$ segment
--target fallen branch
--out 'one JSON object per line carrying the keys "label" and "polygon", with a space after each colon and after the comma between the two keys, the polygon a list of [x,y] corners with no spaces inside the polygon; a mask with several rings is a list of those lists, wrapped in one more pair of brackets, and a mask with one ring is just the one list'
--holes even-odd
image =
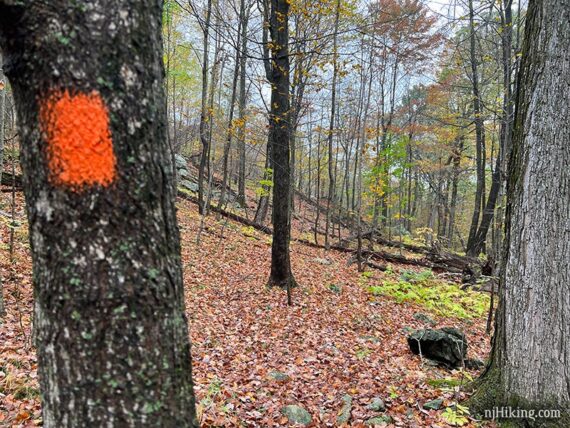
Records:
{"label": "fallen branch", "polygon": [[[243,224],[249,226],[266,234],[271,235],[273,231],[269,227],[259,224],[253,221],[246,218],[220,208],[217,206],[210,204],[210,211],[221,214],[221,215]],[[178,193],[178,197],[187,200],[197,204],[198,202],[198,198],[194,196],[183,191],[179,190]]]}

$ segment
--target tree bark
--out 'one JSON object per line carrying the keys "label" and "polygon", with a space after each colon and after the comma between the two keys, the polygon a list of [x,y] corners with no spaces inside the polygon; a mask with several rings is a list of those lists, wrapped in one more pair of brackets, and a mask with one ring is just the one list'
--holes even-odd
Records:
{"label": "tree bark", "polygon": [[239,122],[238,137],[238,145],[237,143],[239,161],[238,174],[238,202],[242,207],[246,208],[246,186],[245,182],[246,172],[246,101],[247,94],[246,87],[246,72],[248,49],[248,42],[247,38],[250,9],[250,5],[248,3],[247,10],[242,18],[241,39],[240,72],[240,83],[238,107]]}
{"label": "tree bark", "polygon": [[484,123],[482,115],[481,101],[479,85],[479,81],[478,62],[476,56],[476,43],[473,0],[469,0],[470,45],[471,78],[472,82],[473,108],[474,121],[476,134],[476,188],[474,208],[467,245],[467,252],[471,254],[474,252],[476,234],[478,229],[483,197],[485,192],[484,188],[485,184],[485,164],[484,160],[485,142],[485,134]]}
{"label": "tree bark", "polygon": [[480,225],[471,244],[467,249],[469,255],[476,256],[481,252],[485,244],[488,232],[494,217],[497,202],[503,182],[504,168],[504,159],[506,154],[510,150],[512,133],[513,111],[513,103],[511,86],[512,74],[512,27],[513,23],[512,18],[512,0],[506,0],[503,5],[504,9],[501,13],[502,28],[501,35],[502,58],[503,72],[503,105],[502,120],[500,132],[501,143],[499,149],[499,153],[497,157],[495,169],[492,175],[492,183],[481,221]]}
{"label": "tree bark", "polygon": [[235,56],[234,71],[232,82],[232,90],[230,100],[230,106],[228,122],[226,142],[224,146],[223,159],[223,182],[220,195],[218,207],[223,208],[225,204],[226,192],[229,181],[229,174],[228,167],[231,144],[234,132],[234,117],[235,105],[241,60],[240,45],[242,33],[241,28],[244,24],[245,6],[245,0],[240,0],[240,4],[239,21],[237,33],[237,40]]}
{"label": "tree bark", "polygon": [[[570,404],[569,368],[570,364],[570,296],[567,289],[570,279],[570,244],[567,233],[570,228],[569,202],[570,196],[570,130],[570,100],[568,90],[570,83],[570,4],[566,1],[530,1],[527,16],[521,70],[519,78],[513,139],[513,150],[509,165],[508,194],[504,263],[491,364],[481,381],[481,387],[473,399],[474,408],[484,409],[493,406],[509,405],[534,409],[562,409],[562,418],[546,421],[548,426],[570,426],[570,418],[566,410]],[[533,427],[534,421],[526,421],[529,425]]]}
{"label": "tree bark", "polygon": [[328,167],[329,181],[326,216],[325,235],[325,247],[329,248],[329,234],[331,211],[331,204],[334,208],[335,202],[335,172],[333,166],[333,143],[335,122],[336,97],[338,69],[338,48],[337,50],[340,10],[341,4],[340,0],[337,0],[336,7],[333,40],[333,76],[331,86],[331,103],[330,118],[328,134]]}
{"label": "tree bark", "polygon": [[199,213],[204,214],[205,203],[204,200],[204,180],[206,173],[207,168],[209,178],[209,154],[210,150],[209,143],[209,129],[212,125],[209,125],[210,115],[208,111],[208,79],[209,57],[209,34],[211,18],[212,4],[212,0],[208,0],[205,21],[203,28],[203,38],[202,75],[201,109],[199,131],[202,148],[200,160],[198,180],[198,185]]}
{"label": "tree bark", "polygon": [[[291,210],[290,185],[291,176],[290,165],[290,106],[289,91],[290,87],[289,33],[288,23],[289,5],[288,0],[271,0],[270,23],[270,29],[272,41],[271,58],[271,106],[269,126],[269,140],[272,148],[271,153],[273,173],[273,202],[272,215],[273,233],[271,271],[268,285],[278,286],[289,290],[296,285],[291,268],[289,247],[291,230],[290,215]],[[289,305],[291,303],[289,294]]]}
{"label": "tree bark", "polygon": [[0,45],[6,58],[5,70],[14,91],[22,142],[21,154],[33,265],[38,361],[44,427],[197,427],[191,372],[190,348],[184,302],[179,237],[174,204],[173,167],[167,141],[161,29],[162,1],[96,0],[79,3],[61,0],[45,1],[0,1]]}

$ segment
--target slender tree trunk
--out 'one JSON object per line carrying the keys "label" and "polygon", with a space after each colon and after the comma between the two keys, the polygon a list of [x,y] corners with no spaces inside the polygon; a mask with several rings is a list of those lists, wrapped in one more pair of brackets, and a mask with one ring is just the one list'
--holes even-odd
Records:
{"label": "slender tree trunk", "polygon": [[199,213],[203,215],[205,213],[204,196],[204,182],[209,156],[210,149],[209,144],[209,126],[210,115],[208,111],[208,79],[209,57],[209,35],[211,19],[212,5],[212,0],[208,0],[207,5],[206,16],[203,28],[203,40],[202,71],[201,109],[199,131],[202,148],[200,160],[198,179],[198,201]]}
{"label": "slender tree trunk", "polygon": [[[373,68],[373,48],[370,46],[370,51],[368,77],[368,83],[364,79],[365,90],[366,98],[362,123],[360,131],[361,137],[360,162],[358,166],[358,195],[357,218],[357,261],[359,271],[363,271],[364,267],[362,253],[362,227],[363,189],[362,180],[363,182],[363,170],[364,156],[366,148],[367,121],[370,104],[372,90]],[[366,93],[366,86],[368,87],[368,91]]]}
{"label": "slender tree trunk", "polygon": [[248,49],[247,39],[250,7],[248,4],[247,9],[242,21],[241,38],[240,73],[240,82],[239,105],[238,109],[239,115],[238,144],[239,167],[238,170],[238,202],[242,207],[246,207],[246,145],[246,98],[247,94],[246,87],[246,72]]}
{"label": "slender tree trunk", "polygon": [[[527,16],[521,68],[518,84],[512,155],[509,164],[508,197],[504,261],[491,363],[473,400],[474,407],[480,410],[497,406],[512,406],[534,409],[562,409],[562,418],[545,421],[545,426],[570,427],[570,417],[567,410],[570,406],[569,368],[570,364],[570,295],[567,288],[570,283],[570,241],[567,233],[570,229],[570,216],[568,212],[570,196],[570,129],[570,100],[568,90],[570,86],[570,5],[565,1],[530,1]],[[538,426],[539,422],[527,420],[519,423],[526,426]]]}
{"label": "slender tree trunk", "polygon": [[232,90],[230,100],[230,108],[228,118],[228,122],[226,142],[224,146],[223,159],[223,164],[222,168],[223,174],[222,186],[218,205],[220,209],[224,207],[228,183],[228,165],[232,139],[234,132],[234,118],[235,104],[237,92],[237,87],[239,76],[239,69],[241,61],[240,47],[241,35],[242,35],[241,26],[243,25],[245,12],[245,0],[240,0],[239,24],[237,34],[237,43],[235,57],[234,72],[232,82]]}
{"label": "slender tree trunk", "polygon": [[[260,225],[264,223],[266,218],[269,206],[269,197],[271,194],[271,187],[264,184],[261,187],[262,194],[260,195],[254,219],[255,223],[260,224]],[[273,180],[273,175],[271,171],[272,165],[271,159],[272,155],[272,147],[268,137],[266,149],[266,156],[265,167],[263,175],[263,181]]]}
{"label": "slender tree trunk", "polygon": [[341,1],[337,0],[336,7],[333,40],[333,76],[331,86],[331,103],[330,118],[328,134],[328,166],[329,182],[326,214],[325,237],[325,247],[329,249],[329,231],[331,219],[331,204],[334,208],[335,182],[335,174],[333,166],[333,147],[335,120],[337,75],[338,75],[337,44]]}
{"label": "slender tree trunk", "polygon": [[[315,209],[316,209],[314,229],[314,239],[316,244],[319,244],[318,237],[318,228],[320,220],[320,203],[321,181],[321,140],[320,135],[317,142],[317,170],[316,175],[317,173],[316,186],[316,201],[317,205]],[[322,124],[322,116],[321,118],[321,126]]]}
{"label": "slender tree trunk", "polygon": [[501,141],[494,171],[492,175],[492,182],[480,225],[470,247],[468,243],[467,253],[472,256],[477,256],[484,247],[488,232],[494,217],[496,205],[503,181],[504,169],[504,163],[505,154],[510,150],[511,142],[513,115],[513,102],[511,90],[512,58],[512,0],[504,2],[504,12],[502,15],[502,30],[501,35],[502,39],[503,87],[503,115],[500,132]]}
{"label": "slender tree trunk", "polygon": [[[175,214],[175,189],[172,184],[173,170],[167,139],[161,31],[162,1],[99,0],[90,2],[86,10],[64,0],[52,0],[49,6],[35,1],[0,1],[0,44],[7,60],[6,73],[10,79],[16,102],[22,145],[21,157],[33,263],[38,362],[44,428],[121,426],[126,427],[197,427],[191,372],[190,349],[185,311],[178,229]],[[53,27],[61,30],[60,37],[53,37]]]}
{"label": "slender tree trunk", "polygon": [[[266,78],[271,83],[273,78],[272,65],[272,54],[270,50],[269,32],[271,25],[271,13],[272,5],[271,0],[263,0],[262,4],[264,24],[262,28],[262,39],[263,61]],[[258,203],[254,221],[259,224],[263,224],[269,208],[269,197],[273,188],[264,184],[261,186],[262,190]],[[263,175],[263,181],[274,181],[273,172],[273,153],[271,129],[267,138],[265,169]],[[268,116],[271,116],[271,111],[268,111]]]}
{"label": "slender tree trunk", "polygon": [[462,136],[458,138],[455,145],[452,162],[453,164],[452,172],[451,195],[450,205],[449,222],[447,237],[450,248],[453,249],[453,235],[455,228],[455,223],[457,203],[458,187],[462,152],[464,142]]}
{"label": "slender tree trunk", "polygon": [[473,103],[473,111],[476,135],[476,174],[477,178],[474,208],[467,246],[467,253],[473,254],[475,245],[475,241],[478,228],[482,204],[483,203],[485,180],[485,165],[484,158],[485,136],[484,124],[482,114],[481,102],[479,86],[478,63],[476,56],[476,40],[475,29],[473,0],[469,0],[470,43],[470,54]]}

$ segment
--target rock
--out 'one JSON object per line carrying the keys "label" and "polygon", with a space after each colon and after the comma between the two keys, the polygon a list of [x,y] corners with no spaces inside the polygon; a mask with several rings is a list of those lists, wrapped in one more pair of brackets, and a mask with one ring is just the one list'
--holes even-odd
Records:
{"label": "rock", "polygon": [[443,328],[438,330],[426,329],[417,331],[408,336],[407,340],[411,351],[415,354],[420,354],[424,357],[444,364],[454,368],[462,366],[467,354],[467,341],[464,334],[455,328]]}
{"label": "rock", "polygon": [[423,408],[427,410],[439,410],[441,407],[443,403],[443,399],[436,399],[427,402],[423,404]]}
{"label": "rock", "polygon": [[286,381],[290,379],[290,377],[288,374],[277,371],[271,371],[268,375],[271,379],[282,382]]}
{"label": "rock", "polygon": [[293,424],[297,424],[306,425],[310,424],[312,421],[312,417],[307,410],[300,406],[296,405],[288,405],[281,408],[281,413],[288,418],[289,422]]}
{"label": "rock", "polygon": [[413,316],[413,318],[425,324],[427,324],[431,326],[435,326],[437,322],[427,315],[422,313],[415,313]]}
{"label": "rock", "polygon": [[175,157],[176,168],[179,169],[186,169],[188,168],[186,159],[181,155],[180,154],[176,154]]}
{"label": "rock", "polygon": [[386,409],[384,401],[380,398],[379,399],[378,397],[373,399],[371,403],[367,406],[367,409],[370,410],[380,412],[384,412]]}
{"label": "rock", "polygon": [[195,183],[191,181],[187,180],[181,180],[179,183],[179,185],[189,190],[196,192],[198,191],[198,185]]}
{"label": "rock", "polygon": [[185,169],[179,169],[177,170],[178,176],[185,178],[190,176],[190,173]]}
{"label": "rock", "polygon": [[378,416],[370,419],[365,422],[365,425],[370,426],[374,426],[381,425],[379,426],[391,424],[393,420],[390,416],[384,415],[380,416]]}
{"label": "rock", "polygon": [[314,261],[322,265],[331,265],[332,263],[332,261],[328,259],[324,258],[314,258]]}
{"label": "rock", "polygon": [[352,396],[351,396],[347,394],[341,398],[344,403],[340,413],[338,416],[336,421],[337,425],[341,425],[346,424],[350,420],[352,408]]}

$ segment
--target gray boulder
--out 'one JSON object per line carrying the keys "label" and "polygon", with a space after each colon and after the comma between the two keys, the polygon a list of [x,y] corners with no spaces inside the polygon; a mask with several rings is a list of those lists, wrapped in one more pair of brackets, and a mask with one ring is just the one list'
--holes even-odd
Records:
{"label": "gray boulder", "polygon": [[309,412],[302,407],[297,405],[288,405],[281,408],[281,413],[288,418],[289,422],[293,424],[308,425],[312,422],[312,417]]}
{"label": "gray boulder", "polygon": [[384,412],[386,409],[385,403],[384,402],[381,398],[377,397],[372,400],[372,401],[367,407],[367,409],[374,411],[380,412]]}
{"label": "gray boulder", "polygon": [[287,374],[282,372],[276,371],[272,371],[267,375],[272,379],[281,382],[288,381],[290,378],[291,377]]}
{"label": "gray boulder", "polygon": [[190,177],[190,173],[185,169],[178,169],[177,172],[178,172],[178,176],[181,177],[185,178]]}
{"label": "gray boulder", "polygon": [[443,399],[434,399],[423,404],[423,408],[427,410],[438,410],[442,407],[443,401]]}
{"label": "gray boulder", "polygon": [[364,425],[371,426],[383,426],[391,424],[393,420],[390,416],[386,415],[380,415],[382,416],[377,416],[367,420]]}
{"label": "gray boulder", "polygon": [[346,424],[350,420],[352,408],[352,396],[348,395],[343,396],[342,399],[343,403],[344,403],[339,415],[338,416],[336,421],[337,425],[341,425]]}
{"label": "gray boulder", "polygon": [[188,168],[186,159],[181,155],[180,154],[176,154],[175,157],[176,168],[179,169],[186,169]]}
{"label": "gray boulder", "polygon": [[196,192],[198,191],[198,184],[194,182],[187,180],[184,179],[179,182],[179,185],[191,191]]}
{"label": "gray boulder", "polygon": [[467,354],[467,341],[464,334],[460,331],[454,328],[449,328],[444,328],[435,330],[431,329],[419,330],[409,335],[407,339],[410,350],[417,355],[421,354],[424,357],[438,362],[450,367],[454,368],[462,366]]}

